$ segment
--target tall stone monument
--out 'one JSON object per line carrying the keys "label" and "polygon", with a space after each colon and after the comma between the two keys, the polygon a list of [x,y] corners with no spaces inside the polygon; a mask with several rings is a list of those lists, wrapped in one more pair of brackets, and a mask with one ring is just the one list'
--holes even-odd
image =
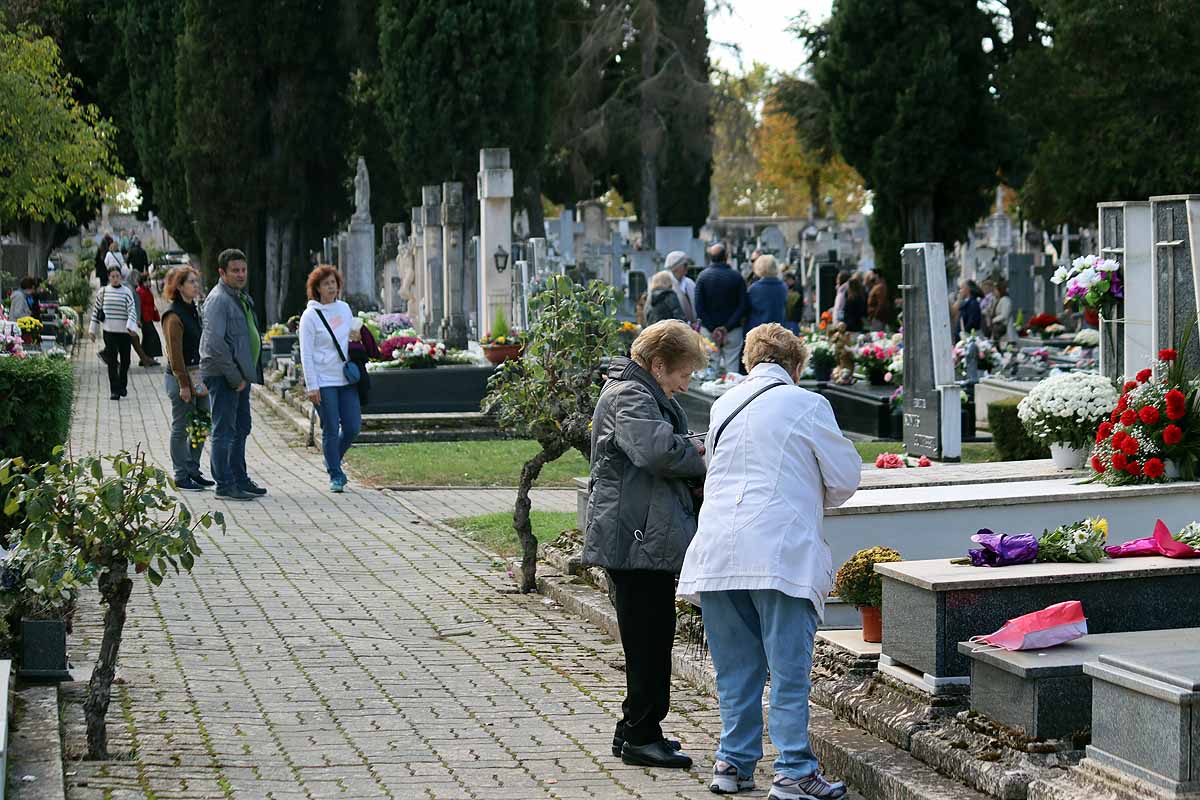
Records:
{"label": "tall stone monument", "polygon": [[1153,232],[1150,202],[1107,202],[1098,204],[1099,255],[1120,262],[1125,300],[1102,323],[1099,366],[1102,374],[1114,380],[1126,376],[1131,376],[1154,363],[1152,316],[1154,303],[1152,288],[1153,277],[1151,236]]}
{"label": "tall stone monument", "polygon": [[[483,306],[480,310],[478,329],[482,335],[490,332],[498,311],[502,310],[508,320],[512,319],[513,264],[512,253],[512,218],[513,174],[510,164],[509,148],[486,148],[480,150],[480,170],[478,174],[478,191],[480,206],[479,284]],[[503,263],[504,270],[498,268],[499,262]]]}
{"label": "tall stone monument", "polygon": [[1032,254],[1006,253],[1003,257],[1004,272],[1008,285],[1008,293],[1012,303],[1012,319],[1015,320],[1019,311],[1023,320],[1027,321],[1035,312],[1034,291],[1034,258]]}
{"label": "tall stone monument", "polygon": [[388,223],[383,226],[382,241],[383,271],[383,284],[381,294],[381,306],[386,313],[402,312],[407,309],[401,295],[401,285],[400,266],[403,255],[404,223]]}
{"label": "tall stone monument", "polygon": [[370,187],[368,171],[364,159],[359,157],[354,181],[355,189],[355,208],[347,233],[349,251],[344,270],[347,294],[360,298],[368,298],[373,304],[378,302],[375,275],[375,228],[370,217]]}
{"label": "tall stone monument", "polygon": [[1180,355],[1193,370],[1200,369],[1200,332],[1195,329],[1197,313],[1200,307],[1200,195],[1171,195],[1150,197],[1153,231],[1154,265],[1153,273],[1154,350],[1177,347],[1189,325],[1193,327],[1188,348]]}
{"label": "tall stone monument", "polygon": [[431,185],[422,187],[424,239],[424,270],[427,289],[426,298],[427,303],[424,326],[421,330],[423,336],[433,339],[440,335],[441,323],[444,311],[444,269],[442,255],[443,240],[442,231],[442,191],[440,185]]}
{"label": "tall stone monument", "polygon": [[413,272],[411,296],[408,313],[411,321],[416,330],[424,332],[426,316],[428,312],[428,289],[424,253],[424,219],[422,206],[411,207],[411,221],[412,231],[409,239]]}
{"label": "tall stone monument", "polygon": [[467,345],[467,314],[466,279],[464,265],[464,231],[465,211],[463,203],[463,185],[457,182],[447,182],[442,185],[443,259],[443,294],[444,304],[439,336],[448,348],[465,349]]}
{"label": "tall stone monument", "polygon": [[961,460],[961,391],[955,378],[944,251],[941,243],[906,244],[902,251],[902,286],[905,312],[904,381],[905,392],[903,422],[905,448],[908,454],[946,461]]}

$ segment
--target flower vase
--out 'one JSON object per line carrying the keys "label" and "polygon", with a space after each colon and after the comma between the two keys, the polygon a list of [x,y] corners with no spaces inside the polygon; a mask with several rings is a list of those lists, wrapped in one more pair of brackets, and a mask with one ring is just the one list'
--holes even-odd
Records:
{"label": "flower vase", "polygon": [[516,344],[514,345],[487,345],[483,347],[484,355],[490,363],[497,366],[506,361],[520,357],[524,345]]}
{"label": "flower vase", "polygon": [[832,365],[817,367],[819,366],[813,366],[813,377],[816,381],[823,382],[828,382],[831,377],[833,369]]}
{"label": "flower vase", "polygon": [[875,386],[883,386],[888,384],[885,378],[886,371],[882,369],[872,369],[868,371],[868,377],[870,385]]}
{"label": "flower vase", "polygon": [[877,606],[858,606],[862,622],[862,637],[864,642],[871,643],[882,643],[882,619],[881,608]]}
{"label": "flower vase", "polygon": [[1070,446],[1062,443],[1050,443],[1051,454],[1055,467],[1060,470],[1074,470],[1082,468],[1085,459],[1087,455],[1087,450]]}
{"label": "flower vase", "polygon": [[1164,464],[1164,477],[1168,480],[1179,480],[1181,476],[1178,464],[1174,459],[1167,459]]}

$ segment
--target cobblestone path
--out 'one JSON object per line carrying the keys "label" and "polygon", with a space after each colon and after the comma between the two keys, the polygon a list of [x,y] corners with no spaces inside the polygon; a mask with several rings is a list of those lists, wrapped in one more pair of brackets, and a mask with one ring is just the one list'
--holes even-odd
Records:
{"label": "cobblestone path", "polygon": [[[210,494],[184,496],[193,507],[225,510],[229,532],[203,535],[195,572],[167,578],[159,589],[137,580],[109,720],[112,762],[78,761],[83,748],[81,708],[67,704],[68,797],[77,800],[136,798],[370,798],[710,798],[705,783],[720,719],[713,701],[678,682],[666,730],[682,739],[699,764],[692,772],[652,771],[623,765],[608,752],[624,683],[620,646],[542,597],[513,594],[511,581],[491,556],[429,519],[478,504],[466,490],[461,504],[441,493],[381,492],[350,486],[344,495],[330,495],[319,454],[302,448],[257,408],[248,454],[251,475],[271,492],[255,503],[223,503]],[[159,370],[132,368],[129,398],[110,402],[102,365],[88,346],[77,364],[78,393],[71,442],[75,454],[142,446],[158,464],[168,465],[169,408]],[[97,647],[99,612],[87,598],[71,641],[75,664],[91,664]],[[573,509],[571,493],[543,495],[550,508]]]}

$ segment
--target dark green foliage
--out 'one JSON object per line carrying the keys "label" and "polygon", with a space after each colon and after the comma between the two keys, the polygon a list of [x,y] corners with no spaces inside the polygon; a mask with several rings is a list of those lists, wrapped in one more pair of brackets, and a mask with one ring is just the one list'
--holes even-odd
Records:
{"label": "dark green foliage", "polygon": [[541,160],[544,124],[539,115],[538,17],[540,6],[538,0],[410,0],[382,0],[379,4],[380,106],[391,140],[391,151],[399,169],[400,186],[392,187],[412,206],[420,204],[422,185],[454,181],[463,181],[468,215],[472,210],[481,147],[510,147],[517,184]]}
{"label": "dark green foliage", "polygon": [[1021,398],[1007,398],[988,405],[988,420],[995,447],[1001,461],[1016,461],[1049,458],[1050,454],[1047,446],[1037,443],[1029,437],[1018,417],[1018,408]]}
{"label": "dark green foliage", "polygon": [[176,0],[126,0],[123,31],[126,68],[128,72],[130,103],[129,127],[138,155],[138,183],[143,195],[143,207],[155,211],[179,244],[190,251],[200,251],[200,243],[193,229],[184,170],[177,146],[178,134],[176,122],[176,42],[183,29],[183,6]]}
{"label": "dark green foliage", "polygon": [[36,357],[22,358],[0,358],[0,459],[21,457],[30,463],[49,461],[54,448],[64,444],[69,434],[73,393],[73,371],[71,363],[66,359]]}
{"label": "dark green foliage", "polygon": [[1026,54],[1016,92],[1024,101],[1024,116],[1041,115],[1047,131],[1034,156],[1032,172],[1022,194],[1030,218],[1043,223],[1095,223],[1097,201],[1144,200],[1152,195],[1194,192],[1200,183],[1200,152],[1194,145],[1195,132],[1200,128],[1200,81],[1195,48],[1200,36],[1200,17],[1195,0],[1161,0],[1138,10],[1119,0],[1043,0],[1041,4],[1054,47]]}
{"label": "dark green foliage", "polygon": [[830,98],[830,126],[842,157],[862,175],[868,189],[874,190],[872,232],[877,262],[894,285],[899,277],[899,251],[904,242],[937,241],[952,244],[987,210],[989,190],[995,185],[999,151],[994,139],[998,113],[989,91],[990,64],[980,41],[992,31],[987,17],[972,3],[947,3],[939,0],[839,0],[830,21],[820,28],[808,31],[815,80]]}

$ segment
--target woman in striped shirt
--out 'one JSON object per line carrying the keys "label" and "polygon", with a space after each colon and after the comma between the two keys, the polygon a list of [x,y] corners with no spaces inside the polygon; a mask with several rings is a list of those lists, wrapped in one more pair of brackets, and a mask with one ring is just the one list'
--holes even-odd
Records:
{"label": "woman in striped shirt", "polygon": [[102,330],[105,348],[103,355],[108,367],[111,399],[115,401],[127,395],[127,380],[131,357],[132,336],[138,334],[140,319],[140,306],[130,289],[122,284],[122,270],[113,264],[108,271],[109,283],[98,292],[92,314],[90,326],[90,337],[94,342],[97,330]]}

